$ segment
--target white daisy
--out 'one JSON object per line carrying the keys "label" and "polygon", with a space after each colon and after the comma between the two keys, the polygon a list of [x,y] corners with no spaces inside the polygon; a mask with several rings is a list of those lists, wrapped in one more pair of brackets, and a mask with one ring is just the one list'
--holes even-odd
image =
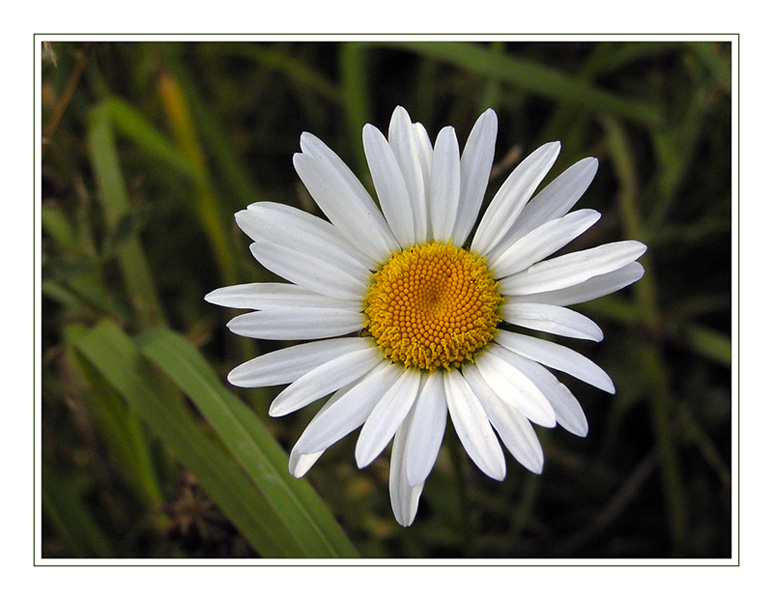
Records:
{"label": "white daisy", "polygon": [[638,241],[616,242],[547,259],[598,221],[599,213],[586,209],[568,213],[596,175],[597,160],[589,157],[574,164],[534,197],[533,193],[556,159],[561,144],[547,143],[528,156],[502,184],[473,233],[491,171],[497,127],[496,113],[489,109],[479,117],[461,154],[453,127],[442,128],[433,146],[422,124],[412,123],[405,109],[396,107],[386,136],[370,124],[363,128],[364,149],[381,209],[343,161],[317,137],[304,132],[293,165],[328,221],[278,203],[259,202],[236,214],[237,225],[254,241],[249,250],[262,265],[291,283],[255,283],[222,288],[205,297],[217,305],[254,310],[230,320],[227,327],[236,334],[270,340],[315,340],[259,356],[235,368],[227,378],[235,386],[256,387],[289,384],[271,403],[270,416],[283,416],[332,394],[301,435],[290,455],[290,472],[301,478],[328,447],[362,425],[354,454],[360,469],[372,462],[392,440],[389,493],[396,520],[405,527],[414,521],[422,488],[438,456],[448,414],[468,455],[485,474],[500,481],[505,477],[505,459],[499,439],[520,463],[537,474],[542,471],[543,453],[531,423],[550,428],[558,424],[578,436],[587,435],[587,420],[576,398],[548,369],[559,370],[612,394],[613,382],[602,369],[579,353],[550,341],[511,331],[512,326],[598,342],[604,335],[594,322],[565,306],[611,294],[643,277],[643,268],[636,261],[647,249]]}

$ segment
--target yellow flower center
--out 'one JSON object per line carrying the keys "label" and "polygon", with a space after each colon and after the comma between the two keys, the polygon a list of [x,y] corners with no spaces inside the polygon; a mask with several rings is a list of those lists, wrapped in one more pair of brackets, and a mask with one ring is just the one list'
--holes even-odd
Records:
{"label": "yellow flower center", "polygon": [[365,299],[366,327],[384,354],[395,363],[430,371],[442,367],[447,369],[458,367],[465,361],[472,361],[475,353],[491,341],[496,333],[499,320],[498,310],[503,298],[497,291],[497,283],[485,263],[485,259],[449,243],[428,242],[394,254],[376,273]]}

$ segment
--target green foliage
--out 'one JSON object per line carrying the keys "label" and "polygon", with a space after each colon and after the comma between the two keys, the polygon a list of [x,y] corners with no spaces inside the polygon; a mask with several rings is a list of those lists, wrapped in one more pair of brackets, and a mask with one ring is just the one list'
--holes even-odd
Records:
{"label": "green foliage", "polygon": [[[731,89],[729,44],[706,42],[276,42],[252,43],[54,43],[44,58],[42,86],[44,132],[42,230],[42,480],[44,557],[676,557],[726,557],[730,554],[731,410]],[[224,375],[241,361],[282,346],[238,338],[224,329],[231,312],[204,303],[204,294],[220,286],[276,278],[254,262],[231,215],[253,201],[269,199],[317,212],[291,167],[301,131],[315,132],[345,159],[369,187],[360,135],[365,121],[384,129],[396,104],[401,104],[435,136],[441,125],[453,124],[462,139],[486,107],[496,108],[500,124],[491,193],[524,154],[549,140],[561,139],[563,151],[551,176],[587,154],[600,158],[599,174],[579,205],[598,209],[604,218],[572,248],[632,237],[647,243],[646,276],[630,289],[579,307],[603,327],[607,339],[597,346],[568,342],[608,370],[619,392],[611,397],[574,381],[569,383],[588,414],[590,434],[580,440],[560,429],[540,432],[546,456],[545,472],[535,477],[508,458],[508,478],[500,484],[475,471],[449,428],[437,465],[427,482],[416,523],[408,530],[394,523],[388,501],[388,453],[358,472],[350,438],[329,449],[302,481],[287,472],[287,452],[317,408],[269,421],[266,409],[276,390],[232,390]]]}

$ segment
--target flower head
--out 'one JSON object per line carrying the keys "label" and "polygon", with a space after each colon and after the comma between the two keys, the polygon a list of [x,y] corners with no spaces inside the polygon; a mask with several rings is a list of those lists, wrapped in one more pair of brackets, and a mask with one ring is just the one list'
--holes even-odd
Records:
{"label": "flower head", "polygon": [[250,249],[258,262],[290,283],[253,283],[218,289],[205,297],[211,303],[254,311],[235,317],[227,326],[236,334],[271,340],[313,340],[254,358],[234,369],[227,378],[236,386],[255,387],[289,384],[274,400],[268,412],[278,418],[331,394],[298,440],[290,455],[290,472],[301,478],[328,447],[362,425],[354,454],[360,469],[374,460],[391,441],[390,495],[396,520],[406,527],[414,521],[422,488],[438,456],[448,415],[468,455],[485,474],[500,481],[505,475],[505,459],[499,440],[529,471],[542,472],[543,454],[532,424],[553,428],[557,423],[575,435],[586,436],[588,424],[579,402],[549,369],[563,372],[613,394],[613,382],[601,368],[577,352],[553,342],[514,331],[519,328],[596,341],[604,337],[597,324],[566,306],[607,295],[640,279],[644,270],[636,261],[647,248],[637,241],[624,241],[548,258],[591,227],[601,215],[588,209],[569,212],[590,184],[597,170],[597,160],[589,157],[576,163],[531,198],[559,154],[560,143],[547,143],[528,156],[502,184],[475,228],[493,163],[497,121],[493,109],[479,117],[461,154],[453,127],[442,128],[433,146],[425,129],[397,106],[386,137],[370,124],[363,128],[364,150],[381,209],[341,159],[315,136],[304,132],[294,164],[299,176],[328,221],[271,201],[255,203],[236,215],[238,225],[253,241]]}

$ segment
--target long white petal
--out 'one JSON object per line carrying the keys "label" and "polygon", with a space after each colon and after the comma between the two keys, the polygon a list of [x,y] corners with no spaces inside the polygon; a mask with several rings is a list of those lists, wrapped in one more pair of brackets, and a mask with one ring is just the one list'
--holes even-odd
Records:
{"label": "long white petal", "polygon": [[[554,427],[556,423],[554,410],[545,396],[534,381],[515,364],[509,360],[509,353],[495,344],[491,344],[478,358],[475,364],[486,382],[499,397],[519,411],[527,418],[536,424],[546,427]],[[504,333],[499,332],[497,339]]]}
{"label": "long white petal", "polygon": [[407,112],[403,107],[399,106],[394,110],[389,126],[388,139],[403,175],[411,202],[417,242],[422,242],[426,240],[428,223],[428,212],[420,145],[414,128]]}
{"label": "long white petal", "polygon": [[[297,478],[303,477],[317,461],[326,450],[322,450],[314,453],[304,454],[299,453],[297,442],[292,449],[289,458],[289,470],[292,475]],[[313,417],[310,424],[318,420],[320,416],[326,412],[345,394],[359,382],[354,382],[343,387],[334,394]]]}
{"label": "long white petal", "polygon": [[363,143],[367,161],[384,215],[396,239],[404,248],[416,243],[414,220],[411,202],[404,178],[396,159],[393,151],[383,134],[375,127],[369,124],[363,128]]}
{"label": "long white petal", "polygon": [[539,389],[550,404],[555,413],[556,422],[572,433],[583,437],[587,434],[588,424],[584,413],[579,403],[566,386],[560,383],[557,378],[544,367],[535,361],[529,359],[505,349],[503,355],[509,363],[517,368],[528,377]]}
{"label": "long white petal", "polygon": [[403,527],[408,527],[413,523],[418,509],[419,498],[423,489],[423,482],[417,486],[413,486],[409,483],[406,472],[406,464],[407,436],[412,426],[413,410],[397,430],[392,447],[389,476],[389,485],[390,501],[396,521]]}
{"label": "long white petal", "polygon": [[583,282],[593,277],[614,271],[636,260],[646,251],[647,247],[641,242],[631,240],[610,243],[586,250],[575,252],[537,263],[526,270],[500,280],[501,292],[506,295],[518,295],[550,291],[569,287]]}
{"label": "long white petal", "polygon": [[443,375],[436,371],[429,374],[420,393],[415,405],[413,419],[407,441],[406,458],[406,473],[408,481],[411,486],[421,485],[427,478],[437,458],[445,431],[447,418],[447,409],[443,379]]}
{"label": "long white petal", "polygon": [[239,315],[228,322],[227,327],[235,334],[258,339],[285,340],[316,339],[325,338],[348,334],[362,329],[364,324],[362,313],[334,308],[275,308]]}
{"label": "long white petal", "polygon": [[474,363],[467,363],[463,368],[463,374],[475,394],[479,398],[488,418],[498,433],[503,443],[515,458],[525,467],[531,471],[538,474],[542,472],[544,457],[539,440],[530,423],[520,412],[501,399],[496,394],[485,381]]}
{"label": "long white petal", "polygon": [[589,209],[583,209],[545,223],[517,240],[499,254],[491,253],[487,256],[491,262],[491,267],[499,278],[514,274],[527,268],[557,251],[578,237],[596,222],[601,216],[599,212]]}
{"label": "long white petal", "polygon": [[547,292],[514,296],[507,297],[508,302],[528,302],[553,304],[563,306],[576,304],[602,297],[617,291],[639,280],[644,274],[644,269],[640,263],[634,262],[612,272],[593,277],[582,283],[563,289]]}
{"label": "long white petal", "polygon": [[461,183],[459,207],[452,237],[452,242],[459,246],[463,245],[470,233],[477,219],[489,180],[494,157],[497,131],[497,120],[496,113],[491,109],[487,109],[477,120],[470,134],[461,157]]}
{"label": "long white petal", "polygon": [[276,396],[269,409],[269,415],[273,417],[283,416],[298,410],[352,382],[369,372],[382,360],[378,351],[373,345],[335,358],[311,370],[291,384]]}
{"label": "long white petal", "polygon": [[383,450],[392,438],[415,402],[421,382],[421,374],[411,369],[406,369],[398,380],[384,394],[370,414],[364,424],[355,448],[355,458],[359,468],[363,468],[372,462]]}
{"label": "long white petal", "polygon": [[555,343],[530,336],[506,331],[498,331],[496,342],[512,352],[531,359],[548,367],[561,371],[609,393],[615,393],[614,385],[611,379],[601,368],[586,357],[570,349]]}
{"label": "long white petal", "polygon": [[503,480],[506,473],[504,454],[479,399],[475,395],[462,375],[456,369],[444,373],[444,381],[449,413],[458,436],[469,456],[484,473],[494,479]]}
{"label": "long white petal", "polygon": [[581,339],[599,341],[603,340],[603,333],[597,324],[583,315],[565,307],[548,304],[526,303],[507,303],[501,308],[503,320],[509,323],[530,329]]}
{"label": "long white petal", "polygon": [[252,359],[238,366],[229,373],[228,380],[231,384],[241,387],[261,387],[286,384],[294,381],[320,365],[343,355],[371,347],[371,342],[365,338],[351,337],[321,340],[297,345],[265,354]]}
{"label": "long white petal", "polygon": [[296,171],[314,200],[343,236],[353,245],[377,263],[384,261],[398,245],[383,216],[360,182],[340,159],[320,141],[309,134],[303,134],[301,147],[306,146],[303,154],[295,154],[293,160]]}
{"label": "long white petal", "polygon": [[518,220],[503,239],[503,243],[510,244],[517,239],[548,221],[561,217],[568,213],[587,189],[595,176],[598,168],[598,162],[596,158],[589,157],[581,160],[568,168],[536,195],[524,208]]}
{"label": "long white petal", "polygon": [[343,395],[322,414],[307,426],[296,445],[299,454],[313,454],[324,450],[364,423],[368,416],[387,390],[391,387],[400,375],[400,370],[390,363],[383,363]]}
{"label": "long white petal", "polygon": [[560,150],[560,143],[553,142],[544,145],[536,150],[520,163],[504,183],[493,199],[490,205],[484,214],[473,238],[471,249],[481,255],[486,255],[507,232],[516,220],[527,201],[555,161]]}
{"label": "long white petal", "polygon": [[362,309],[362,301],[345,301],[318,294],[294,284],[267,282],[240,284],[217,289],[205,296],[205,300],[216,305],[240,309],[264,310],[275,308],[335,308],[353,311],[358,311]]}
{"label": "long white petal", "polygon": [[422,222],[417,222],[416,235],[417,242],[426,242],[429,235],[429,210],[427,205],[430,194],[430,186],[433,150],[432,143],[426,130],[421,123],[415,122],[412,124],[416,146],[418,153],[424,187],[424,198],[425,206],[422,206],[426,217]]}
{"label": "long white petal", "polygon": [[449,126],[442,129],[438,135],[433,154],[431,171],[429,204],[431,237],[439,241],[448,241],[452,236],[459,203],[460,183],[460,160],[458,143],[454,129]]}
{"label": "long white petal", "polygon": [[236,213],[235,218],[240,228],[255,241],[266,239],[290,248],[315,256],[325,256],[328,261],[353,274],[367,276],[371,270],[375,270],[377,264],[350,244],[332,224],[320,218],[290,206],[271,202],[258,202],[252,204],[246,209]]}
{"label": "long white petal", "polygon": [[285,279],[320,294],[344,300],[362,300],[367,290],[368,280],[357,277],[343,270],[337,264],[331,264],[324,256],[312,256],[305,252],[286,248],[280,244],[263,239],[250,244],[250,250],[254,257],[267,269]]}

